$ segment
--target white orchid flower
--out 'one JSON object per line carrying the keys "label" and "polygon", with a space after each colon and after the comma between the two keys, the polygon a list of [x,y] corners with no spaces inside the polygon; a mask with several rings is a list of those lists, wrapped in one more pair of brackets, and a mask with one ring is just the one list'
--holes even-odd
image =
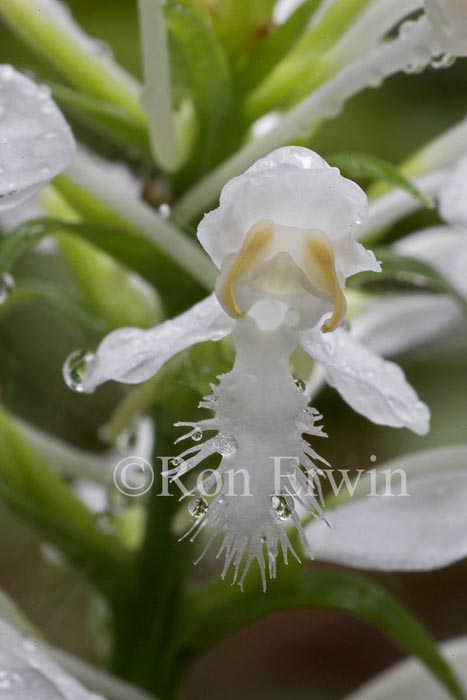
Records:
{"label": "white orchid flower", "polygon": [[0,65],[0,121],[1,125],[0,146],[0,212],[21,204],[36,194],[52,179],[67,168],[75,154],[75,143],[71,130],[60,111],[50,96],[49,87],[38,85],[9,65]]}
{"label": "white orchid flower", "polygon": [[[406,698],[412,700],[450,700],[446,692],[427,671],[417,659],[409,659],[399,663],[395,666],[367,683],[364,687],[347,697],[346,700],[399,700]],[[440,646],[440,650],[445,659],[455,670],[461,683],[467,688],[467,636],[443,642]]]}
{"label": "white orchid flower", "polygon": [[69,675],[44,652],[34,638],[21,635],[18,631],[4,621],[0,619],[0,697],[10,700],[76,700],[103,700],[102,696],[88,691]]}
{"label": "white orchid flower", "polygon": [[[289,356],[298,345],[322,365],[327,380],[353,408],[378,424],[409,428],[420,435],[428,431],[429,412],[406,381],[400,368],[372,353],[341,327],[346,312],[345,279],[359,271],[381,269],[373,254],[356,241],[357,230],[368,212],[365,193],[314,153],[306,148],[288,147],[274,151],[224,187],[219,208],[205,216],[198,229],[199,240],[220,270],[215,293],[177,318],[146,332],[135,328],[117,330],[104,339],[95,356],[87,355],[76,372],[80,377],[79,391],[91,392],[108,379],[138,384],[152,376],[172,356],[197,342],[217,340],[231,333],[237,354],[235,365],[200,405],[213,411],[214,416],[196,424],[185,424],[196,443],[175,460],[172,475],[177,479],[215,452],[223,456],[215,478],[223,478],[222,489],[209,505],[200,497],[189,508],[196,517],[192,530],[194,536],[209,523],[213,530],[207,545],[224,532],[221,551],[225,553],[224,575],[233,564],[236,577],[246,554],[240,585],[252,561],[256,558],[265,579],[264,543],[268,552],[270,576],[274,576],[279,542],[285,557],[292,548],[285,529],[288,520],[303,534],[291,492],[293,478],[303,485],[315,484],[319,457],[302,435],[324,436],[318,422],[320,417],[294,382],[289,369]],[[231,495],[225,473],[244,470],[254,498]],[[315,515],[322,511],[314,494],[303,501]],[[279,463],[280,489],[272,462],[279,454],[288,457]],[[217,436],[201,443],[203,431],[217,431]],[[201,485],[206,491],[213,482],[213,476]]]}
{"label": "white orchid flower", "polygon": [[467,3],[463,0],[425,0],[425,11],[434,31],[436,39],[443,50],[454,56],[467,56]]}

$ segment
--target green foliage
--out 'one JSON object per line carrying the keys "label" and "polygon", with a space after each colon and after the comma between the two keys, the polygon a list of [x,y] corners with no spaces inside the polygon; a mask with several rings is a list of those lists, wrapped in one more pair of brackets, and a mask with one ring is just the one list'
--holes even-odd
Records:
{"label": "green foliage", "polygon": [[293,565],[293,574],[282,570],[278,580],[271,582],[266,596],[257,586],[244,592],[216,584],[199,591],[194,601],[190,601],[193,608],[189,616],[190,623],[187,627],[185,645],[202,652],[224,637],[226,633],[232,633],[255,620],[275,611],[293,608],[328,608],[340,610],[363,619],[385,634],[404,651],[418,658],[443,685],[452,697],[461,700],[465,695],[449,666],[437,651],[436,644],[425,629],[407,609],[380,586],[368,579],[340,572],[306,571]]}
{"label": "green foliage", "polygon": [[451,284],[448,280],[426,263],[414,258],[398,254],[392,247],[379,247],[373,249],[377,259],[382,263],[382,272],[363,272],[353,276],[348,282],[349,287],[379,293],[410,291],[416,290],[450,295],[467,313],[467,302]]}
{"label": "green foliage", "polygon": [[429,209],[433,209],[435,205],[433,200],[423,194],[415,184],[404,175],[400,168],[382,159],[366,153],[356,153],[352,152],[332,155],[328,157],[329,163],[339,168],[343,174],[352,178],[363,179],[368,179],[372,181],[380,181],[388,185],[405,190],[409,194],[417,200],[425,207]]}

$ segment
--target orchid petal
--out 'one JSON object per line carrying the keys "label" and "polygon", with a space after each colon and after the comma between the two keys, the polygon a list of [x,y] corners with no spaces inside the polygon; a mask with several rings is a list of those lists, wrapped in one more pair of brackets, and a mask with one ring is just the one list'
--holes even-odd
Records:
{"label": "orchid petal", "polygon": [[374,299],[351,321],[352,335],[373,352],[386,356],[394,356],[418,347],[437,337],[446,337],[450,332],[458,330],[461,325],[465,324],[465,316],[457,303],[446,296],[421,293],[398,295]]}
{"label": "orchid petal", "polygon": [[361,344],[342,328],[338,329],[332,333],[323,334],[317,327],[309,331],[301,334],[301,345],[314,359],[324,367],[326,381],[335,388],[352,408],[375,423],[395,427],[406,427],[421,435],[426,434],[429,428],[429,410],[408,383],[402,370],[396,365],[383,359]]}
{"label": "orchid petal", "polygon": [[41,699],[54,700],[97,700],[101,697],[87,691],[73,678],[67,674],[41,650],[33,638],[25,638],[6,622],[0,619],[0,650],[1,696],[9,699],[20,700]]}
{"label": "orchid petal", "polygon": [[204,300],[174,319],[166,321],[150,330],[143,330],[136,328],[125,328],[112,332],[102,341],[93,360],[90,365],[82,386],[84,391],[90,393],[99,385],[109,380],[113,380],[131,384],[143,382],[155,374],[171,358],[181,351],[198,343],[210,340],[219,340],[228,334],[233,326],[233,321],[222,311],[215,295],[212,294]]}
{"label": "orchid petal", "polygon": [[467,157],[463,156],[458,162],[447,177],[439,192],[439,206],[441,215],[444,220],[449,223],[467,229]]}
{"label": "orchid petal", "polygon": [[[408,659],[397,664],[385,672],[373,679],[345,700],[399,700],[403,698],[414,700],[447,700],[446,693],[433,677],[417,659]],[[441,652],[445,659],[456,672],[459,681],[467,687],[467,636],[445,642],[440,645]]]}
{"label": "orchid petal", "polygon": [[[354,241],[358,230],[367,215],[367,197],[357,184],[341,176],[337,168],[333,168],[317,154],[308,149],[299,147],[285,147],[277,149],[258,161],[243,174],[230,180],[222,190],[219,208],[205,216],[198,229],[198,239],[219,268],[226,256],[239,250],[247,233],[259,220],[272,220],[276,225],[323,231],[329,237],[334,245],[338,242],[344,245],[343,253],[350,254],[355,246],[359,265],[352,273],[365,269],[375,269],[376,262],[372,253],[366,253],[367,264],[363,261],[361,246]],[[340,271],[340,258],[336,264]]]}
{"label": "orchid petal", "polygon": [[428,18],[432,26],[437,41],[442,49],[446,52],[455,56],[467,56],[467,5],[464,0],[425,0],[425,10]]}
{"label": "orchid petal", "polygon": [[[422,230],[404,238],[396,244],[396,248],[400,253],[417,258],[428,264],[445,277],[458,292],[467,299],[467,236],[465,232],[455,230],[449,227],[441,226]],[[467,196],[467,184],[464,192]]]}
{"label": "orchid petal", "polygon": [[49,88],[40,86],[8,65],[2,65],[0,69],[0,110],[2,133],[0,140],[0,210],[8,209],[21,203],[38,192],[49,181],[68,167],[75,155],[75,143],[72,133],[60,111],[51,98]]}
{"label": "orchid petal", "polygon": [[361,478],[351,500],[327,514],[330,527],[321,521],[315,521],[306,528],[307,539],[314,556],[319,559],[336,562],[360,568],[390,571],[422,571],[444,567],[467,556],[467,530],[465,518],[467,507],[467,446],[460,445],[422,451],[387,462],[369,475]]}

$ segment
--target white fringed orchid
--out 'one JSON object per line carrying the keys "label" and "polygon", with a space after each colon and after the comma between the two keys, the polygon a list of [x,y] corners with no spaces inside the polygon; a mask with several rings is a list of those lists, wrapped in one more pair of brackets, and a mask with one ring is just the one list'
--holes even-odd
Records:
{"label": "white fringed orchid", "polygon": [[75,154],[75,142],[70,129],[60,111],[50,96],[50,89],[45,86],[40,86],[8,65],[0,65],[0,212],[21,204],[36,194],[52,179],[67,168]]}
{"label": "white fringed orchid", "polygon": [[[214,412],[212,417],[192,425],[187,435],[197,442],[176,458],[172,474],[176,479],[198,465],[215,452],[222,456],[218,476],[245,470],[251,496],[235,495],[225,477],[220,491],[209,505],[201,497],[190,510],[197,517],[192,528],[193,537],[209,523],[213,529],[208,545],[223,532],[220,551],[225,553],[224,575],[232,564],[241,584],[252,561],[258,559],[264,582],[267,552],[270,576],[274,576],[279,542],[285,559],[292,549],[285,527],[291,521],[304,536],[295,508],[293,484],[299,483],[308,494],[296,499],[317,515],[321,514],[317,485],[319,457],[303,436],[323,436],[318,416],[290,375],[289,357],[299,345],[324,368],[326,379],[353,408],[378,424],[408,428],[421,435],[428,431],[429,413],[397,366],[372,353],[341,327],[346,312],[345,279],[360,271],[381,269],[373,254],[356,241],[357,232],[366,215],[367,201],[364,192],[313,152],[304,148],[288,147],[274,151],[224,187],[219,208],[205,216],[198,229],[199,240],[220,270],[215,293],[177,318],[146,332],[131,327],[113,332],[101,344],[95,357],[90,358],[79,390],[89,392],[109,379],[135,384],[150,378],[172,356],[193,344],[231,335],[237,354],[233,372],[223,376],[200,406]],[[217,435],[201,444],[200,440],[204,431],[217,431]],[[206,490],[214,483],[212,478],[201,484]]]}
{"label": "white fringed orchid", "polygon": [[448,53],[454,56],[467,56],[467,3],[463,0],[425,0],[425,10],[428,18],[432,26],[437,40],[440,46]]}
{"label": "white fringed orchid", "polygon": [[[427,671],[417,659],[409,659],[398,664],[367,683],[365,686],[346,698],[346,700],[400,700],[404,698],[412,700],[447,700],[446,692]],[[467,688],[467,637],[456,638],[440,644],[440,649],[444,658],[454,668],[461,683]]]}

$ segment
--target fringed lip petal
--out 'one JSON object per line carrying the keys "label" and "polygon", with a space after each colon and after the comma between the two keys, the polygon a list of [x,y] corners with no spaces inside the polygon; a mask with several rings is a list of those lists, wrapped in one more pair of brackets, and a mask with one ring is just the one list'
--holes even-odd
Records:
{"label": "fringed lip petal", "polygon": [[330,527],[316,520],[306,527],[307,540],[317,559],[343,564],[359,568],[389,571],[426,571],[444,567],[467,557],[467,531],[465,519],[467,508],[467,447],[460,445],[422,451],[387,462],[376,470],[377,479],[374,485],[368,476],[362,476],[354,496],[346,504],[326,512]]}
{"label": "fringed lip petal", "polygon": [[136,328],[123,328],[109,334],[101,343],[94,358],[90,365],[82,386],[85,393],[91,393],[101,384],[109,380],[132,384],[143,382],[152,376],[171,358],[183,350],[198,343],[211,340],[218,341],[230,333],[234,323],[221,309],[215,295],[210,296],[179,316],[163,323],[150,330],[143,330]]}
{"label": "fringed lip petal", "polygon": [[1,125],[0,148],[0,211],[8,209],[23,202],[38,192],[45,184],[67,168],[75,154],[75,143],[71,130],[60,111],[50,96],[50,90],[45,86],[40,86],[8,65],[0,65],[0,113]]}
{"label": "fringed lip petal", "polygon": [[395,427],[406,427],[421,436],[429,431],[429,410],[408,383],[402,370],[395,364],[385,360],[361,344],[342,328],[325,335],[315,328],[301,334],[300,343],[304,350],[323,367],[327,383],[334,387],[352,408],[377,424]]}

